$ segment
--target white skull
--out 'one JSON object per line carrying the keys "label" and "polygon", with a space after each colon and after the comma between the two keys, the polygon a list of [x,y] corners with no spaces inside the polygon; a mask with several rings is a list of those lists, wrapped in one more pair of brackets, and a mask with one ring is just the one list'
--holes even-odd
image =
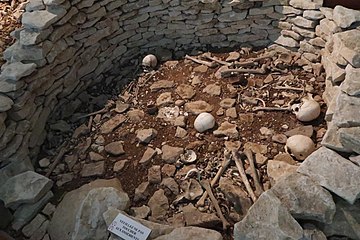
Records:
{"label": "white skull", "polygon": [[301,101],[303,102],[299,104],[293,104],[291,108],[293,112],[296,116],[298,120],[306,122],[314,120],[319,116],[321,111],[319,103],[317,102],[309,95],[310,96],[304,97]]}
{"label": "white skull", "polygon": [[286,144],[285,148],[286,152],[287,152],[291,154],[298,160],[303,160],[311,154],[315,149],[315,145],[312,140],[308,137],[303,135],[295,135],[288,138]]}
{"label": "white skull", "polygon": [[147,55],[143,58],[142,63],[143,68],[147,70],[152,69],[154,69],[157,65],[157,59],[155,55],[151,54]]}

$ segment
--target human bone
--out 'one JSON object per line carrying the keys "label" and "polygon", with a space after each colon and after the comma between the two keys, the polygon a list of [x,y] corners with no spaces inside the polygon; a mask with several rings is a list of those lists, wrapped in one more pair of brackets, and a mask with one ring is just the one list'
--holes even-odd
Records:
{"label": "human bone", "polygon": [[311,154],[315,149],[315,145],[312,140],[308,137],[303,135],[295,135],[288,138],[286,143],[285,150],[289,153],[293,155],[297,160],[303,160]]}
{"label": "human bone", "polygon": [[296,116],[297,119],[301,121],[306,122],[314,120],[320,115],[320,106],[318,102],[316,102],[310,95],[303,98],[302,99],[300,104],[293,104],[292,107],[293,112]]}
{"label": "human bone", "polygon": [[143,59],[142,62],[142,66],[148,68],[155,68],[157,65],[157,59],[155,55],[151,54],[148,54],[150,55],[146,55]]}
{"label": "human bone", "polygon": [[209,113],[200,113],[197,117],[194,122],[194,127],[197,131],[201,133],[214,127],[215,125],[215,118]]}

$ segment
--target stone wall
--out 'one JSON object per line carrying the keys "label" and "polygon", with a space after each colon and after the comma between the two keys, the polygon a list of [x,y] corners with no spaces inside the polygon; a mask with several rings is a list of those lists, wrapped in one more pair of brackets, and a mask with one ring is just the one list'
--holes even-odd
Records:
{"label": "stone wall", "polygon": [[[359,85],[353,81],[359,76],[359,45],[350,39],[359,39],[359,30],[355,29],[360,19],[359,12],[336,6],[335,10],[322,7],[322,0],[262,0],[258,1],[246,0],[219,1],[213,0],[142,0],[138,1],[112,0],[31,0],[22,18],[23,28],[16,30],[13,34],[17,41],[3,53],[7,63],[2,67],[0,78],[0,186],[12,177],[33,168],[30,158],[35,159],[46,137],[45,124],[50,116],[58,107],[68,103],[89,86],[120,73],[123,66],[130,64],[130,60],[148,52],[158,53],[160,48],[170,49],[176,53],[196,48],[216,48],[233,47],[246,43],[256,46],[266,46],[275,43],[303,54],[298,61],[306,71],[320,72],[323,64],[327,75],[325,99],[329,106],[326,118],[329,122],[329,130],[324,139],[324,145],[336,150],[359,153],[359,139],[353,136],[353,130],[359,132],[359,116],[352,113],[359,113]],[[344,110],[349,114],[348,118],[344,118]],[[121,75],[114,79],[121,82]]]}

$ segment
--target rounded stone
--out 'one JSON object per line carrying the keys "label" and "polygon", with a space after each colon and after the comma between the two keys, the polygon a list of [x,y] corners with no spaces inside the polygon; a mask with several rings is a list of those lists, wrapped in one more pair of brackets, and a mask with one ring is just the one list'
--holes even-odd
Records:
{"label": "rounded stone", "polygon": [[198,115],[194,122],[194,127],[197,131],[201,133],[214,127],[215,125],[215,118],[209,113],[202,113]]}

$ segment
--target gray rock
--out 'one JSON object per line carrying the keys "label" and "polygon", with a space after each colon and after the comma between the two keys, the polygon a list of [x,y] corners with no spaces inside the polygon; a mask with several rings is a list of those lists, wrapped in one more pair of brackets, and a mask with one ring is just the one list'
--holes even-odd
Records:
{"label": "gray rock", "polygon": [[102,216],[105,211],[110,207],[116,208],[120,210],[125,210],[130,206],[130,201],[128,195],[124,192],[113,187],[99,187],[101,188],[96,188],[89,191],[83,200],[82,203],[75,216],[76,219],[74,231],[72,235],[72,239],[77,239],[81,240],[90,239],[103,239],[107,238],[108,234],[107,227],[105,222]]}
{"label": "gray rock", "polygon": [[41,10],[45,9],[45,6],[42,0],[32,0],[32,1],[27,3],[25,8],[27,12],[35,11],[37,10]]}
{"label": "gray rock", "polygon": [[48,232],[52,240],[70,240],[75,230],[75,226],[77,221],[76,217],[79,211],[84,200],[88,194],[92,189],[100,188],[113,188],[119,191],[122,191],[121,185],[118,179],[105,180],[99,179],[92,182],[70,192],[65,195],[63,199],[57,207],[53,215],[52,219],[48,228]]}
{"label": "gray rock", "polygon": [[36,64],[32,63],[24,64],[20,62],[15,62],[7,65],[5,67],[1,73],[0,76],[0,80],[8,80],[17,81],[21,79],[23,77],[30,75],[36,68]]}
{"label": "gray rock", "polygon": [[122,123],[126,121],[126,117],[123,115],[116,115],[116,116],[112,118],[103,124],[102,125],[100,128],[101,133],[103,134],[107,134],[113,132],[113,130],[120,126]]}
{"label": "gray rock", "polygon": [[350,128],[340,128],[338,132],[340,135],[340,143],[347,149],[357,153],[360,154],[360,127],[352,127]]}
{"label": "gray rock", "polygon": [[161,166],[159,165],[154,165],[148,169],[148,179],[149,183],[160,183],[161,181]]}
{"label": "gray rock", "polygon": [[27,237],[29,237],[33,235],[38,228],[40,228],[43,223],[47,220],[45,216],[41,214],[38,214],[33,220],[22,229],[22,233]]}
{"label": "gray rock", "polygon": [[142,183],[135,189],[134,200],[135,202],[141,200],[145,200],[149,195],[149,187],[150,183],[148,182],[144,182]]}
{"label": "gray rock", "polygon": [[178,195],[179,193],[179,187],[177,183],[174,179],[175,178],[167,177],[162,180],[160,185],[165,187],[170,190],[173,194]]}
{"label": "gray rock", "polygon": [[13,100],[5,95],[1,94],[0,95],[0,112],[5,112],[12,108],[12,107],[14,104]]}
{"label": "gray rock", "polygon": [[158,81],[157,81],[150,86],[150,90],[153,91],[158,91],[162,89],[166,89],[171,88],[174,86],[174,82],[172,81],[164,80],[160,80]]}
{"label": "gray rock", "polygon": [[345,236],[351,239],[360,239],[360,230],[359,226],[360,220],[360,201],[355,202],[354,204],[350,204],[343,200],[339,198],[335,198],[336,206],[336,212],[334,216],[333,222],[323,226],[322,230],[327,237],[335,235],[341,236]]}
{"label": "gray rock", "polygon": [[213,106],[204,101],[200,100],[199,101],[191,102],[186,103],[185,106],[185,111],[188,112],[193,113],[191,114],[197,115],[203,112],[210,112],[213,110]]}
{"label": "gray rock", "polygon": [[222,108],[230,108],[234,106],[236,102],[236,99],[228,98],[226,98],[222,100],[219,104]]}
{"label": "gray rock", "polygon": [[310,20],[300,16],[298,16],[293,19],[289,19],[289,21],[296,25],[300,27],[307,28],[314,28],[317,24],[317,22],[312,20]]}
{"label": "gray rock", "polygon": [[314,9],[319,9],[322,5],[323,4],[323,0],[290,0],[289,4],[294,7],[296,8],[303,9],[307,9],[311,10]]}
{"label": "gray rock", "polygon": [[336,151],[345,152],[353,152],[349,149],[345,148],[345,146],[341,143],[340,138],[339,129],[336,125],[331,122],[328,123],[328,128],[322,140],[321,145],[334,150]]}
{"label": "gray rock", "polygon": [[360,67],[360,42],[356,40],[360,38],[360,30],[352,29],[354,30],[344,31],[346,32],[337,33],[333,35],[334,47],[338,47],[341,49],[338,49],[338,50],[342,57],[348,61],[353,67],[358,68]]}
{"label": "gray rock", "polygon": [[161,93],[157,99],[156,101],[156,105],[160,107],[162,106],[166,106],[172,104],[174,102],[171,95],[171,92],[164,92],[166,93]]}
{"label": "gray rock", "polygon": [[125,152],[123,146],[122,141],[118,141],[110,143],[105,146],[105,151],[110,154],[116,156],[122,155],[126,153]]}
{"label": "gray rock", "polygon": [[297,171],[310,177],[314,181],[334,193],[343,198],[352,204],[360,197],[360,167],[354,164],[350,161],[344,158],[332,150],[322,147],[311,154],[300,166]]}
{"label": "gray rock", "polygon": [[290,137],[294,135],[303,135],[308,137],[312,137],[313,133],[313,126],[311,125],[307,125],[309,126],[300,126],[285,132],[284,134],[288,137]]}
{"label": "gray rock", "polygon": [[165,219],[166,214],[169,208],[169,203],[167,198],[164,193],[164,190],[162,189],[158,189],[149,200],[148,203],[149,208],[150,206],[151,212],[151,216],[155,219]]}
{"label": "gray rock", "polygon": [[53,193],[50,191],[43,197],[37,202],[33,204],[23,204],[15,211],[14,215],[14,219],[12,223],[12,227],[13,229],[18,231],[19,230],[32,219],[36,216],[37,213],[41,211],[41,210],[49,201],[53,196]]}
{"label": "gray rock", "polygon": [[148,143],[154,138],[157,136],[157,131],[155,129],[151,128],[147,129],[144,129],[137,131],[137,133],[136,137],[139,141],[141,143]]}
{"label": "gray rock", "polygon": [[233,124],[226,121],[227,122],[223,122],[217,130],[213,131],[213,134],[218,137],[225,136],[226,136],[233,139],[238,138],[239,134],[237,130],[237,128],[236,124]]}
{"label": "gray rock", "polygon": [[35,203],[43,197],[51,188],[53,184],[51,180],[41,175],[31,171],[28,171],[15,176],[8,179],[4,185],[0,187],[0,195],[5,204],[6,207],[15,207],[20,204],[29,203]]}
{"label": "gray rock", "polygon": [[342,28],[346,28],[350,27],[353,23],[360,21],[360,12],[356,10],[350,9],[347,8],[340,5],[338,5],[334,8],[333,13],[333,19],[336,23],[336,24]]}
{"label": "gray rock", "polygon": [[180,156],[184,151],[184,149],[180,147],[173,147],[168,145],[164,145],[161,150],[162,152],[162,160],[163,160],[167,163],[174,163],[178,160]]}
{"label": "gray rock", "polygon": [[325,18],[330,19],[328,20],[333,20],[333,8],[325,7],[320,7],[320,9],[319,10],[324,14]]}
{"label": "gray rock", "polygon": [[287,5],[281,6],[282,5],[278,6],[275,6],[275,10],[276,12],[288,15],[289,14],[301,15],[303,12],[302,10],[294,8],[290,6],[285,6]]}
{"label": "gray rock", "polygon": [[104,157],[101,155],[95,152],[91,152],[93,151],[89,152],[89,157],[91,161],[99,161],[104,160]]}
{"label": "gray rock", "polygon": [[303,240],[325,240],[327,239],[325,234],[321,231],[320,230],[313,227],[309,228],[311,229],[304,228],[304,235]]}
{"label": "gray rock", "polygon": [[186,99],[190,99],[194,97],[196,92],[195,91],[191,85],[185,84],[181,84],[176,88],[176,92],[181,98]]}
{"label": "gray rock", "polygon": [[81,171],[81,175],[82,177],[99,176],[103,175],[105,172],[105,165],[104,161],[100,161],[94,163],[84,164],[84,165]]}
{"label": "gray rock", "polygon": [[66,11],[64,13],[62,12],[58,14],[53,13],[46,10],[37,10],[39,11],[28,12],[24,12],[22,16],[22,22],[25,27],[31,29],[33,28],[42,30],[47,28],[58,20],[64,15],[65,15]]}
{"label": "gray rock", "polygon": [[267,173],[270,179],[274,184],[271,185],[273,185],[279,181],[282,177],[285,177],[297,171],[298,166],[292,165],[288,163],[283,161],[269,160],[267,164]]}
{"label": "gray rock", "polygon": [[[274,35],[276,36],[269,35],[270,40],[274,41],[273,42],[286,47],[290,47],[294,48],[295,47],[299,47],[299,42],[294,39],[290,37],[286,37],[281,35]],[[299,34],[301,34],[300,32]]]}
{"label": "gray rock", "polygon": [[140,164],[144,163],[148,163],[157,153],[155,150],[149,147],[148,147],[144,153],[140,161],[139,162]]}
{"label": "gray rock", "polygon": [[339,96],[337,98],[336,103],[336,107],[333,116],[332,121],[336,126],[341,127],[353,127],[360,126],[360,98],[347,95],[346,93],[340,92]]}
{"label": "gray rock", "polygon": [[272,192],[268,191],[263,193],[250,209],[246,217],[241,221],[234,225],[234,239],[275,239],[301,239],[303,235],[303,231],[301,227],[282,204],[280,200]]}
{"label": "gray rock", "polygon": [[220,233],[216,231],[208,229],[201,228],[195,227],[181,227],[174,229],[171,233],[156,238],[153,240],[195,240],[202,239],[221,240],[223,239]]}
{"label": "gray rock", "polygon": [[208,85],[204,88],[202,92],[205,93],[209,94],[213,96],[219,96],[221,93],[221,86],[220,86],[216,84],[210,84]]}
{"label": "gray rock", "polygon": [[140,207],[132,207],[131,210],[133,213],[132,215],[136,218],[144,219],[148,217],[151,211],[151,210],[148,206],[144,205]]}
{"label": "gray rock", "polygon": [[295,26],[294,25],[291,29],[296,32],[302,36],[306,38],[314,38],[315,36],[315,32],[312,30],[302,28]]}
{"label": "gray rock", "polygon": [[305,10],[303,13],[303,17],[307,19],[314,20],[320,20],[324,18],[325,17],[323,13],[321,11],[313,10]]}
{"label": "gray rock", "polygon": [[129,118],[130,122],[135,123],[139,122],[143,120],[145,113],[144,115],[144,111],[138,109],[134,109],[134,110],[129,111],[127,114]]}
{"label": "gray rock", "polygon": [[335,212],[335,204],[330,193],[314,182],[308,177],[304,175],[295,173],[281,179],[271,190],[280,200],[289,211],[295,219],[313,220],[325,223],[331,223]]}
{"label": "gray rock", "polygon": [[215,214],[203,213],[201,212],[195,207],[190,202],[190,204],[181,208],[181,209],[183,213],[186,225],[187,226],[194,226],[208,228],[215,228],[219,226],[220,225],[221,227],[221,221]]}
{"label": "gray rock", "polygon": [[360,76],[360,69],[358,68],[354,68],[350,65],[348,65],[345,70],[346,72],[345,80],[341,83],[340,88],[342,91],[351,96],[356,96],[360,97],[360,80],[359,82]]}

